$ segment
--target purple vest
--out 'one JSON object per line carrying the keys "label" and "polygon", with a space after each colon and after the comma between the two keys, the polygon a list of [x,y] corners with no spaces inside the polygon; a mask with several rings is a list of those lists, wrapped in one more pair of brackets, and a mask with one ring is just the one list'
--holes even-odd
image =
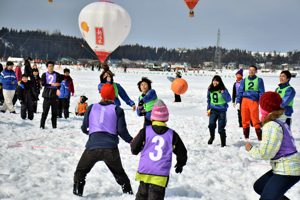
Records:
{"label": "purple vest", "polygon": [[153,130],[151,125],[146,127],[146,132],[145,145],[141,154],[141,159],[140,157],[138,172],[142,174],[147,174],[163,176],[168,176],[170,172],[172,161],[172,157],[173,147],[172,143],[173,137],[173,131],[174,130],[170,129],[165,133],[161,135],[155,133]]}
{"label": "purple vest", "polygon": [[[46,83],[48,84],[52,84],[56,83],[56,77],[57,79],[56,74],[56,73],[51,74],[48,72],[46,72]],[[55,89],[58,87],[54,86],[44,86],[47,88],[51,88]]]}
{"label": "purple vest", "polygon": [[278,159],[278,158],[287,156],[297,152],[297,150],[295,144],[294,137],[293,139],[292,134],[289,126],[285,123],[281,122],[277,120],[273,120],[278,123],[282,126],[283,130],[283,136],[282,143],[279,150],[275,156],[272,160]]}
{"label": "purple vest", "polygon": [[240,85],[240,82],[236,81],[235,87],[236,89],[236,94],[238,94],[238,89]]}
{"label": "purple vest", "polygon": [[91,134],[94,132],[107,132],[114,135],[117,135],[117,116],[115,110],[116,105],[111,104],[109,105],[104,106],[98,103],[97,104],[93,104],[93,105],[89,114],[89,134]]}

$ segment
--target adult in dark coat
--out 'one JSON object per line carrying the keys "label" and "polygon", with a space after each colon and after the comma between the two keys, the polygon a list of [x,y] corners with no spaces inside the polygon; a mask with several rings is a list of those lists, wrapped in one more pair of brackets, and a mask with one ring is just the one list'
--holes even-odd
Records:
{"label": "adult in dark coat", "polygon": [[25,63],[24,74],[28,74],[26,75],[30,76],[32,75],[32,70],[30,62],[32,59],[33,58],[29,57],[25,59]]}

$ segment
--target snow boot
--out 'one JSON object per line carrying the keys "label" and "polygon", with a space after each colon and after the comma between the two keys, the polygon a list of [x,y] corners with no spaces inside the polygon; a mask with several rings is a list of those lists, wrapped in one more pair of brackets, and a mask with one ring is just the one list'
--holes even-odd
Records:
{"label": "snow boot", "polygon": [[122,185],[122,190],[124,194],[128,194],[132,195],[133,193],[130,183],[126,183]]}
{"label": "snow boot", "polygon": [[208,143],[210,146],[213,142],[215,137],[215,130],[210,130],[210,140],[209,138]]}
{"label": "snow boot", "polygon": [[245,128],[244,127],[243,132],[245,139],[249,139],[250,128],[248,127],[249,128]]}
{"label": "snow boot", "polygon": [[226,145],[226,134],[224,133],[225,134],[220,134],[221,142],[221,147],[227,146]]}
{"label": "snow boot", "polygon": [[260,129],[255,129],[258,140],[259,141],[263,140],[262,139],[262,130]]}
{"label": "snow boot", "polygon": [[85,181],[76,181],[74,184],[73,190],[73,194],[74,194],[78,196],[82,196],[83,194],[84,187],[85,183]]}
{"label": "snow boot", "polygon": [[41,118],[40,127],[40,128],[44,129],[45,127],[45,123],[46,119],[45,118]]}

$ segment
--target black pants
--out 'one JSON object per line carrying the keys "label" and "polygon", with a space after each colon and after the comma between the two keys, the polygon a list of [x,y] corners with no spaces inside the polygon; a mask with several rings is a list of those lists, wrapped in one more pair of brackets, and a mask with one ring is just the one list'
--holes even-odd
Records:
{"label": "black pants", "polygon": [[21,117],[22,119],[26,119],[26,114],[28,110],[28,119],[32,120],[34,116],[33,107],[33,103],[31,99],[32,98],[28,98],[28,100],[22,103],[21,106]]}
{"label": "black pants", "polygon": [[69,117],[69,99],[67,98],[59,98],[58,100],[58,104],[57,117],[60,118],[62,117],[62,110],[64,113],[64,117],[67,118]]}
{"label": "black pants", "polygon": [[181,102],[181,99],[180,95],[178,95],[174,93],[175,97],[175,101],[173,102]]}
{"label": "black pants", "polygon": [[55,128],[56,128],[57,122],[57,115],[58,99],[56,98],[44,98],[43,105],[43,111],[41,121],[41,123],[40,127],[44,128],[47,117],[50,108],[51,106],[52,118],[51,116],[52,123],[52,127]]}
{"label": "black pants", "polygon": [[118,148],[116,147],[117,148],[109,149],[102,149],[102,148],[90,150],[85,149],[80,159],[75,172],[74,175],[74,182],[79,181],[84,181],[86,177],[86,176],[90,171],[92,169],[96,162],[100,161],[104,161],[107,166],[112,173],[116,181],[119,185],[130,184],[130,181],[122,166],[121,160]]}
{"label": "black pants", "polygon": [[165,195],[165,187],[162,187],[157,185],[144,183],[143,181],[140,181],[140,183],[137,194],[136,195],[136,200],[163,200]]}
{"label": "black pants", "polygon": [[142,127],[145,127],[149,125],[152,125],[152,121],[148,120],[145,116],[144,119],[144,126]]}
{"label": "black pants", "polygon": [[242,127],[242,123],[241,110],[237,110],[238,114],[238,117],[239,127]]}
{"label": "black pants", "polygon": [[257,194],[261,195],[260,200],[264,200],[277,199],[279,200],[286,192],[288,190],[295,184],[300,180],[300,176],[295,176],[281,175],[275,174],[270,170],[262,176],[256,181],[254,185],[254,189]]}
{"label": "black pants", "polygon": [[292,119],[291,118],[287,118],[286,121],[286,122],[291,129]]}

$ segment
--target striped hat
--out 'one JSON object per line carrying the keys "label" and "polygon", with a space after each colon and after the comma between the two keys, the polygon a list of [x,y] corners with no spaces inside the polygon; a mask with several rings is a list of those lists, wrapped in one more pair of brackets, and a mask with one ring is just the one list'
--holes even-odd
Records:
{"label": "striped hat", "polygon": [[167,107],[161,99],[158,99],[154,104],[154,106],[152,110],[151,117],[154,121],[164,121],[164,122],[168,121],[169,117],[168,107],[167,109]]}

